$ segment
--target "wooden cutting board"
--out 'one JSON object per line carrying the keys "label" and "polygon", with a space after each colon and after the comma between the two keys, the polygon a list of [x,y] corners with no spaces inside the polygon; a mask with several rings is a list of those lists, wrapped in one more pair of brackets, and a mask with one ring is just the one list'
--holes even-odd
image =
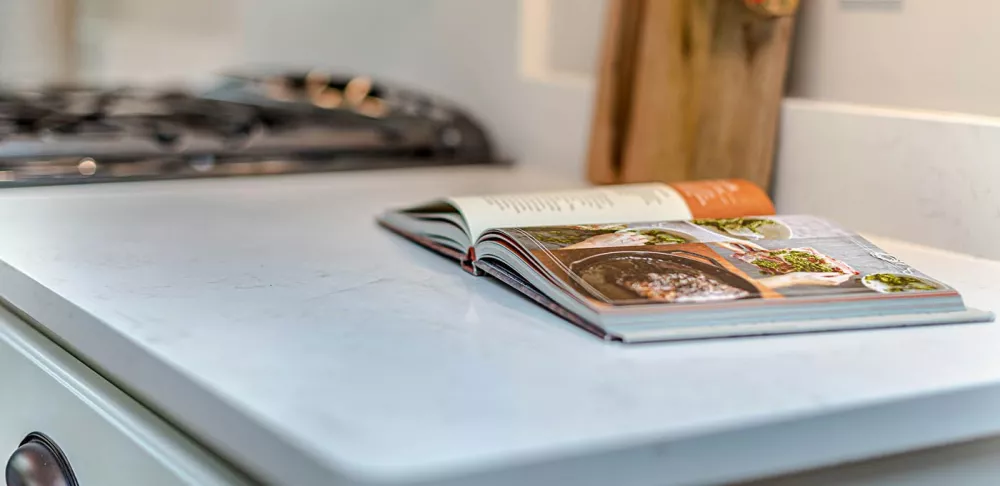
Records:
{"label": "wooden cutting board", "polygon": [[776,132],[798,0],[610,0],[607,18],[589,156],[589,177],[595,183],[611,183],[740,177],[753,181],[766,189],[770,184]]}

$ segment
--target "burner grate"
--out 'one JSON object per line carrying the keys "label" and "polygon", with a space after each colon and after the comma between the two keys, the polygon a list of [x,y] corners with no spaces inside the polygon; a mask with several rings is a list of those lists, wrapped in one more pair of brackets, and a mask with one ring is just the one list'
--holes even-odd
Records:
{"label": "burner grate", "polygon": [[485,131],[460,111],[427,97],[381,85],[364,78],[323,77],[312,73],[300,76],[232,77],[215,89],[201,95],[175,90],[53,88],[34,91],[0,90],[0,187],[14,185],[227,175],[325,171],[370,167],[495,162]]}

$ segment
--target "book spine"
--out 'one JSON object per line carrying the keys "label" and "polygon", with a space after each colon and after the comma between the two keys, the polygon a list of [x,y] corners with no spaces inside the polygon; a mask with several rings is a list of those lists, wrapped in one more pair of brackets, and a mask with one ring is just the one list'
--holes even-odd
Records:
{"label": "book spine", "polygon": [[484,274],[482,270],[476,266],[476,259],[475,248],[470,247],[464,257],[460,261],[461,267],[467,272],[475,276],[480,276]]}
{"label": "book spine", "polygon": [[502,266],[493,264],[489,262],[480,262],[482,273],[487,274],[508,285],[535,303],[552,313],[566,320],[584,330],[607,341],[616,342],[623,342],[621,337],[607,332],[599,326],[585,320],[581,317],[571,312],[546,296],[517,274],[507,270]]}

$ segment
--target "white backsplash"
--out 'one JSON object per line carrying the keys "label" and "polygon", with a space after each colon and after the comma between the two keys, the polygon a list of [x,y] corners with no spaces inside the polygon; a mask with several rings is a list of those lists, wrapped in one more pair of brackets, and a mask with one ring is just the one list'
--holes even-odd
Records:
{"label": "white backsplash", "polygon": [[908,110],[883,109],[852,105],[789,99],[784,102],[774,193],[779,212],[815,214],[832,218],[855,230],[1000,260],[1000,145],[1000,118]]}

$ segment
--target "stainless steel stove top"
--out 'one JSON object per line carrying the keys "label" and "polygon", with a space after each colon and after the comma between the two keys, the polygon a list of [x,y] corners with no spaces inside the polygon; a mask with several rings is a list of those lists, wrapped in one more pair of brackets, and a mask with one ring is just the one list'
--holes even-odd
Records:
{"label": "stainless steel stove top", "polygon": [[133,89],[92,89],[52,88],[35,91],[0,91],[0,187],[8,186],[302,172],[428,165],[493,163],[495,159],[486,132],[466,114],[446,102],[417,93],[375,83],[364,77],[340,77],[316,73],[229,77],[215,88],[203,93]]}

